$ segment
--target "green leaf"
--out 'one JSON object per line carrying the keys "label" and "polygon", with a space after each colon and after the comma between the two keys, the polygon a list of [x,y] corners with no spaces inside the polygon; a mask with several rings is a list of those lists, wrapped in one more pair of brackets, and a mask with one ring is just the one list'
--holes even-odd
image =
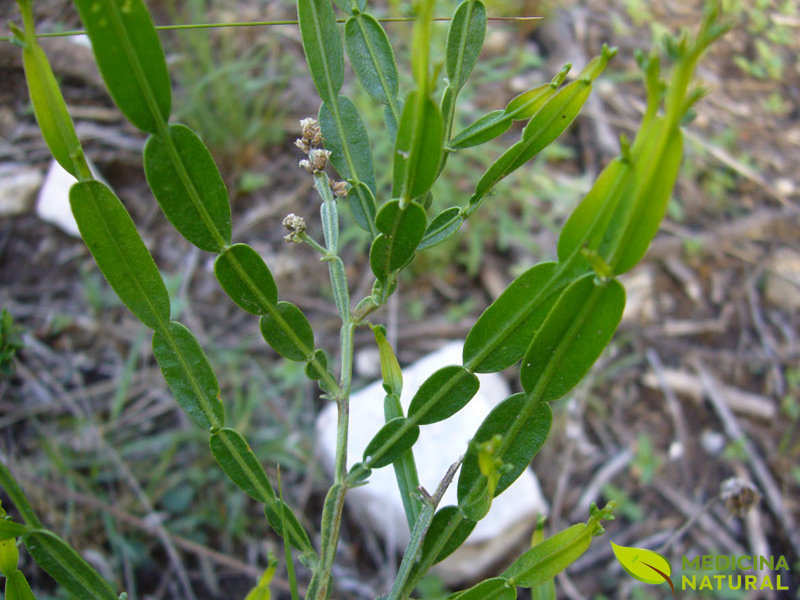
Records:
{"label": "green leaf", "polygon": [[0,541],[14,538],[24,535],[30,528],[30,526],[12,521],[7,519],[0,519]]}
{"label": "green leaf", "polygon": [[72,211],[82,237],[106,279],[122,301],[144,324],[153,329],[164,326],[169,321],[170,307],[168,293],[153,259],[138,234],[131,218],[120,201],[109,188],[102,183],[94,181],[84,181],[72,186],[69,194]]}
{"label": "green leaf", "polygon": [[238,432],[230,428],[223,428],[211,434],[210,443],[211,451],[221,468],[236,485],[257,501],[267,504],[276,499],[274,491],[262,466],[244,437]]}
{"label": "green leaf", "polygon": [[536,265],[515,279],[501,295],[484,311],[467,336],[463,351],[463,364],[474,372],[497,372],[513,364],[523,356],[535,332],[558,297],[558,291],[564,287],[564,282],[559,280],[556,263],[547,262]]}
{"label": "green leaf", "polygon": [[476,522],[466,518],[457,506],[450,505],[439,509],[434,516],[423,543],[421,563],[426,565],[431,556],[435,556],[430,564],[438,563],[454,552],[464,542],[475,527]]}
{"label": "green leaf", "polygon": [[500,477],[492,492],[494,498],[507,489],[522,473],[545,442],[552,422],[552,414],[549,406],[544,402],[537,402],[527,394],[517,393],[506,399],[495,407],[484,420],[476,432],[470,444],[460,471],[458,483],[458,494],[459,502],[477,493],[473,488],[486,484],[485,477],[481,472],[478,458],[478,446],[490,440],[496,435],[500,435],[502,440],[499,450],[493,455],[503,464]]}
{"label": "green leaf", "polygon": [[98,67],[114,101],[128,120],[140,129],[152,133],[158,132],[160,125],[169,119],[171,103],[170,82],[162,47],[150,16],[142,0],[76,0],[77,7],[90,39]]}
{"label": "green leaf", "polygon": [[314,351],[314,336],[310,324],[299,308],[288,302],[282,301],[273,306],[269,306],[269,313],[260,318],[260,327],[262,335],[274,350],[287,359],[298,361],[306,361],[311,359]]}
{"label": "green leaf", "polygon": [[411,448],[418,438],[419,432],[419,426],[408,426],[406,418],[398,417],[386,422],[367,445],[363,454],[364,463],[371,469],[380,468],[390,464],[398,458],[407,450]]}
{"label": "green leaf", "polygon": [[[304,553],[314,554],[314,548],[307,533],[298,519],[286,503],[281,500],[277,500],[265,506],[265,514],[270,527],[288,543]],[[286,525],[286,534],[284,534],[282,523]]]}
{"label": "green leaf", "polygon": [[23,62],[29,94],[36,118],[43,137],[55,160],[67,171],[79,180],[87,174],[80,171],[76,163],[77,159],[83,162],[82,150],[64,99],[46,55],[30,31],[30,37],[26,36],[25,46],[23,50]]}
{"label": "green leaf", "polygon": [[224,425],[224,407],[219,397],[220,391],[216,377],[202,349],[189,329],[174,320],[162,329],[156,331],[153,336],[153,353],[165,379],[177,402],[196,424],[205,429]]}
{"label": "green leaf", "polygon": [[398,71],[394,53],[386,33],[380,23],[370,14],[360,13],[347,19],[345,27],[345,43],[351,66],[368,94],[377,101],[390,106],[396,103],[398,91]]}
{"label": "green leaf", "polygon": [[476,376],[461,366],[448,366],[438,370],[424,381],[414,396],[409,407],[408,414],[409,418],[422,425],[429,424],[444,420],[459,411],[477,393],[480,383]]}
{"label": "green leaf", "polygon": [[[39,528],[43,526],[38,518],[18,483],[4,462],[0,461],[0,487],[15,506],[27,525]],[[5,510],[1,513],[5,516]]]}
{"label": "green leaf", "polygon": [[540,585],[549,581],[580,557],[590,546],[593,535],[592,530],[586,523],[578,523],[546,539],[521,555],[501,576],[509,580],[511,584],[523,587],[532,587]]}
{"label": "green leaf", "polygon": [[[330,159],[339,174],[345,179],[364,182],[373,194],[376,186],[371,153],[367,131],[356,108],[350,100],[343,96],[338,96],[336,100],[338,104],[334,107],[330,101],[324,101],[320,108],[319,119],[326,147],[331,153]],[[374,215],[374,207],[362,206],[360,213]],[[351,190],[351,194],[356,193],[361,203],[365,200],[359,190]]]}
{"label": "green leaf", "polygon": [[429,224],[417,249],[420,250],[431,247],[443,242],[457,232],[463,222],[463,218],[460,207],[450,207],[438,214]]}
{"label": "green leaf", "polygon": [[620,274],[630,269],[641,260],[655,234],[664,215],[676,181],[682,157],[682,132],[676,128],[668,137],[663,147],[649,157],[634,157],[636,176],[636,196],[634,212],[620,245],[620,252],[611,259],[615,274]]}
{"label": "green leaf", "polygon": [[353,185],[348,192],[347,199],[356,224],[363,229],[369,232],[373,232],[373,225],[377,209],[374,195],[368,186],[364,183],[360,181]]}
{"label": "green leaf", "polygon": [[549,83],[534,88],[520,94],[507,103],[504,113],[514,120],[524,120],[529,118],[536,114],[541,108],[556,92],[558,88],[563,82],[566,76],[571,68],[571,64],[566,64],[554,77]]}
{"label": "green leaf", "polygon": [[370,263],[375,276],[383,280],[389,273],[402,267],[410,261],[425,232],[427,218],[424,209],[416,202],[409,202],[404,208],[400,208],[400,202],[396,200],[391,200],[384,205],[377,215],[375,223],[378,230],[382,232],[373,242],[370,253]]}
{"label": "green leaf", "polygon": [[[381,326],[372,326],[372,330],[379,350],[380,362],[384,390],[388,394],[392,394],[399,398],[402,391],[403,380],[402,379],[402,371],[392,348],[385,336],[385,329]],[[393,416],[402,416],[402,409],[401,414]]]}
{"label": "green leaf", "polygon": [[11,536],[0,540],[0,573],[8,578],[13,572],[17,571],[19,560],[19,553],[16,536]]}
{"label": "green leaf", "polygon": [[629,161],[617,157],[600,174],[589,192],[572,212],[562,229],[558,242],[558,259],[563,262],[583,247],[594,250],[607,259],[608,251],[604,248],[606,240],[614,240],[619,236],[608,230],[624,227],[624,223],[612,219],[618,206],[631,196],[634,172]]}
{"label": "green leaf", "polygon": [[24,575],[21,571],[17,570],[9,574],[7,577],[5,589],[5,600],[36,600],[28,583]]}
{"label": "green leaf", "polygon": [[457,8],[453,16],[448,33],[446,49],[446,68],[450,86],[457,91],[461,89],[466,82],[476,63],[482,47],[486,29],[487,20],[485,5],[479,0],[464,0]]}
{"label": "green leaf", "polygon": [[277,304],[277,288],[270,270],[256,251],[248,245],[242,244],[236,244],[224,250],[215,261],[214,268],[216,276],[221,286],[234,302],[245,310],[253,314],[266,314],[270,307]]}
{"label": "green leaf", "polygon": [[323,349],[317,349],[314,351],[313,358],[306,364],[306,376],[313,380],[320,380],[328,374],[327,368],[328,366],[328,360],[327,355]]}
{"label": "green leaf", "polygon": [[530,592],[531,596],[531,600],[557,600],[555,581],[552,579],[548,581],[531,587]]}
{"label": "green leaf", "polygon": [[615,556],[627,573],[638,580],[650,584],[659,584],[668,581],[671,573],[670,563],[663,557],[650,549],[621,546],[610,542]]}
{"label": "green leaf", "polygon": [[500,577],[496,577],[483,581],[468,589],[449,597],[448,600],[516,600],[517,597],[516,588],[509,585],[506,579]]}
{"label": "green leaf", "polygon": [[94,600],[117,600],[117,596],[108,582],[99,575],[78,553],[52,532],[45,530],[36,530],[24,536],[23,541],[28,551],[36,563],[54,579],[64,589],[79,598],[90,598]]}
{"label": "green leaf", "polygon": [[402,197],[408,200],[419,197],[429,190],[438,175],[444,140],[444,122],[439,108],[429,97],[419,98],[419,91],[410,92],[406,100],[400,121],[395,144],[392,195],[397,198]]}
{"label": "green leaf", "polygon": [[573,282],[562,294],[537,332],[523,360],[520,373],[520,379],[524,389],[543,401],[550,401],[562,397],[583,377],[611,339],[621,318],[625,302],[625,292],[623,286],[616,280],[598,284],[594,275],[590,273]]}
{"label": "green leaf", "polygon": [[143,158],[146,177],[153,194],[170,222],[189,242],[206,251],[217,253],[231,241],[231,216],[228,192],[212,156],[200,138],[189,128],[180,124],[173,124],[168,127],[169,139],[156,135],[150,136],[145,146]]}
{"label": "green leaf", "polygon": [[325,103],[331,103],[336,99],[343,82],[344,65],[342,40],[330,0],[297,0],[298,18],[302,41],[309,70],[320,97]]}
{"label": "green leaf", "polygon": [[496,110],[488,113],[477,120],[461,131],[450,141],[449,146],[454,149],[462,149],[478,145],[495,138],[501,135],[511,127],[512,119],[504,110]]}
{"label": "green leaf", "polygon": [[499,181],[521,166],[561,135],[577,116],[591,92],[592,81],[602,72],[615,51],[604,47],[603,53],[591,61],[575,81],[563,87],[538,110],[523,130],[522,139],[506,151],[486,172],[479,181],[470,203],[475,204]]}

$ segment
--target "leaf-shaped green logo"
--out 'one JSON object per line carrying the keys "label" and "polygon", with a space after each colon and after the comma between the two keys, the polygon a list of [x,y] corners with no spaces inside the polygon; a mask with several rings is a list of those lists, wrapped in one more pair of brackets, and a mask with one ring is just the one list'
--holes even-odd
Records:
{"label": "leaf-shaped green logo", "polygon": [[621,546],[611,542],[613,551],[617,559],[629,574],[640,581],[650,584],[668,583],[674,592],[674,587],[670,578],[671,568],[667,560],[657,553],[647,549],[641,548]]}

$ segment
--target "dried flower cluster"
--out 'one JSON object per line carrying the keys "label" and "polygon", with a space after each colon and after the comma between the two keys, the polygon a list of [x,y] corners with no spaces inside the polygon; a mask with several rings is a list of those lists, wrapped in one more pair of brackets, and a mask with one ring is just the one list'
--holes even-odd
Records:
{"label": "dried flower cluster", "polygon": [[[326,168],[332,152],[321,147],[324,142],[319,122],[311,116],[300,120],[301,132],[301,137],[295,140],[295,146],[307,155],[307,158],[300,160],[298,166],[312,174],[321,172]],[[343,197],[347,195],[350,185],[344,181],[336,181],[331,184],[332,190],[337,197]]]}
{"label": "dried flower cluster", "polygon": [[303,218],[293,213],[291,213],[285,216],[282,223],[289,233],[283,238],[288,242],[298,243],[302,241],[302,235],[306,229],[306,223]]}

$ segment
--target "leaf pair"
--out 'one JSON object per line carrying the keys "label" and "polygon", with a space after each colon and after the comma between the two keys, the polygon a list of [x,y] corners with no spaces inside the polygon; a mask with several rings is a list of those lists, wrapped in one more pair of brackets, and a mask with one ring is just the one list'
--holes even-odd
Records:
{"label": "leaf pair", "polygon": [[411,202],[402,207],[400,200],[391,200],[382,207],[375,220],[375,224],[380,234],[374,239],[370,251],[370,265],[376,278],[382,281],[386,281],[390,274],[406,265],[412,258],[425,232],[427,218],[424,209],[416,202]]}

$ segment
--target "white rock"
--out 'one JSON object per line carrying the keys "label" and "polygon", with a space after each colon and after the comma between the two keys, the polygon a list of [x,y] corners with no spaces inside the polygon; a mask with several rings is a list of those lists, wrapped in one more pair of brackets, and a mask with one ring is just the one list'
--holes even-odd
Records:
{"label": "white rock", "polygon": [[[488,515],[478,523],[464,546],[439,565],[439,574],[450,583],[478,577],[483,570],[504,557],[509,548],[528,534],[538,515],[546,514],[547,506],[534,473],[528,469],[502,494],[495,500]],[[480,374],[480,390],[466,407],[447,420],[421,427],[421,433],[414,449],[421,485],[433,493],[449,466],[460,458],[473,434],[492,408],[511,394],[505,379],[497,374]],[[403,551],[408,541],[408,528],[392,467],[385,467],[373,471],[368,485],[350,490],[348,494],[348,505],[353,513],[363,516],[365,522],[386,539],[395,541],[397,551]],[[348,446],[348,468],[361,459],[365,447],[384,422],[383,404],[385,393],[379,380],[351,395]],[[424,380],[439,368],[461,364],[462,342],[452,342],[403,370],[403,390],[401,402],[406,412],[414,394]],[[335,406],[329,404],[317,419],[318,450],[322,464],[332,473],[334,462],[337,412]],[[440,507],[457,503],[456,478],[445,494]]]}
{"label": "white rock", "polygon": [[765,285],[765,294],[768,301],[775,305],[788,310],[800,310],[800,252],[788,247],[782,247],[768,260],[768,268]]}
{"label": "white rock", "polygon": [[36,192],[42,181],[42,174],[39,169],[16,163],[0,164],[0,216],[4,217],[17,215],[27,211]]}
{"label": "white rock", "polygon": [[38,195],[36,210],[39,217],[44,221],[56,226],[66,233],[76,237],[80,236],[78,228],[71,211],[69,200],[69,189],[78,180],[68,172],[57,161],[52,160],[43,185]]}

